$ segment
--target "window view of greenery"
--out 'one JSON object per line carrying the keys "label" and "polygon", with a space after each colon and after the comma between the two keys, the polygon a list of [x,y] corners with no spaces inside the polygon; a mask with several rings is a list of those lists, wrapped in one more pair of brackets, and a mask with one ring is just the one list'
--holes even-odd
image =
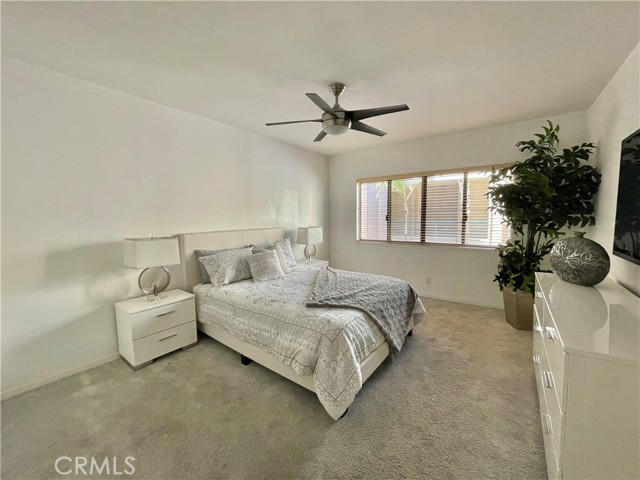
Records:
{"label": "window view of greenery", "polygon": [[412,177],[358,183],[358,215],[357,240],[452,244],[479,246],[495,246],[508,240],[509,230],[500,217],[489,210],[490,200],[487,195],[491,171],[475,171],[449,174]]}

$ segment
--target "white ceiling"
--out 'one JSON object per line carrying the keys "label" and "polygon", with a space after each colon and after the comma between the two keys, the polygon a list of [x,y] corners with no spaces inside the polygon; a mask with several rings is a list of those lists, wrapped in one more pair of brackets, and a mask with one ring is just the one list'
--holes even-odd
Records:
{"label": "white ceiling", "polygon": [[[328,155],[426,137],[584,109],[589,106],[639,40],[639,2],[465,2],[2,2],[2,50],[3,54],[134,95]],[[407,103],[411,110],[365,121],[389,133],[382,138],[354,131],[338,137],[328,136],[320,143],[312,143],[321,126],[316,123],[266,127],[265,122],[320,118],[321,111],[303,94],[315,91],[332,104],[326,85],[335,80],[348,84],[340,103],[348,110]]]}

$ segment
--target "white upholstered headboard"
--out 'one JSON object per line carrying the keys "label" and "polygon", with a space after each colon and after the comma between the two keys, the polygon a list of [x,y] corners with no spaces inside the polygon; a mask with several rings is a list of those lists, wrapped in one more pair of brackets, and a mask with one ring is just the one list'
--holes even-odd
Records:
{"label": "white upholstered headboard", "polygon": [[194,286],[201,283],[199,264],[193,250],[200,249],[213,249],[240,248],[249,245],[258,245],[275,242],[284,238],[284,227],[270,228],[205,232],[193,233],[178,234],[179,241],[182,275],[184,283],[182,288],[186,291],[192,292]]}

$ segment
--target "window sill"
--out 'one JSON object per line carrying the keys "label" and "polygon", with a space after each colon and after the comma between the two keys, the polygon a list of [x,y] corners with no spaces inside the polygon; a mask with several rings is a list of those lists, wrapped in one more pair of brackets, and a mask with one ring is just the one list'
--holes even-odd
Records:
{"label": "window sill", "polygon": [[430,243],[409,242],[393,241],[358,240],[356,240],[356,245],[371,246],[381,246],[390,247],[411,248],[433,250],[448,250],[472,252],[480,252],[496,254],[497,247],[493,246],[481,246],[459,245],[452,244]]}

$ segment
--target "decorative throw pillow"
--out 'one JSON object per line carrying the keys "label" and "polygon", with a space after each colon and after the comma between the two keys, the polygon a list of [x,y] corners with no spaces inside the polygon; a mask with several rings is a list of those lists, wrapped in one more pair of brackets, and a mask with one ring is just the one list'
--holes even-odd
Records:
{"label": "decorative throw pillow", "polygon": [[275,250],[265,250],[260,253],[256,253],[247,258],[246,260],[249,265],[254,281],[259,282],[278,279],[285,277],[276,254]]}
{"label": "decorative throw pillow", "polygon": [[252,255],[251,247],[241,249],[225,250],[212,255],[199,258],[199,260],[204,266],[210,278],[213,285],[223,285],[251,278],[251,272],[246,259]]}
{"label": "decorative throw pillow", "polygon": [[291,272],[291,270],[288,265],[286,259],[280,246],[275,244],[267,247],[253,247],[253,254],[260,253],[265,251],[270,250],[275,252],[281,267],[285,275]]}
{"label": "decorative throw pillow", "polygon": [[287,262],[287,265],[291,268],[296,266],[297,264],[293,251],[291,247],[290,239],[286,237],[286,239],[275,242],[274,246],[275,245],[279,246],[281,249]]}
{"label": "decorative throw pillow", "polygon": [[201,280],[203,284],[212,282],[211,281],[210,277],[205,267],[201,261],[200,263],[200,258],[212,255],[229,249],[219,249],[215,250],[194,250],[194,254],[195,254],[198,260],[199,269],[200,269]]}
{"label": "decorative throw pillow", "polygon": [[[280,245],[275,244],[273,247],[282,269],[285,275],[291,272],[291,270],[289,266],[288,265],[287,260]],[[294,260],[295,262],[295,257]]]}

